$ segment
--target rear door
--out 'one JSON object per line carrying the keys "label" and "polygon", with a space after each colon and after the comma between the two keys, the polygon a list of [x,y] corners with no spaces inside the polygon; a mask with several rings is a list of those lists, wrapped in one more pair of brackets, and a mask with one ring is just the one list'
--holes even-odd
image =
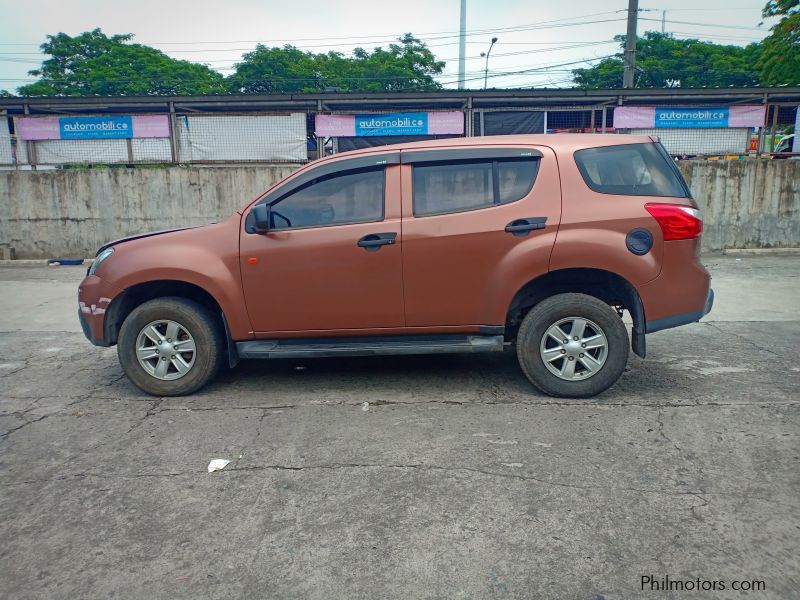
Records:
{"label": "rear door", "polygon": [[403,238],[403,265],[407,326],[503,326],[510,299],[528,281],[546,272],[561,214],[560,184],[555,154],[548,147],[461,147],[402,152]]}

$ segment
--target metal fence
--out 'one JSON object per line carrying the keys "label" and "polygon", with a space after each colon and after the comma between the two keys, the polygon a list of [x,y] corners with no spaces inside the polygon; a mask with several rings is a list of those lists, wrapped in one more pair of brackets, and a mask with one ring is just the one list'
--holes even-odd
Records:
{"label": "metal fence", "polygon": [[[344,109],[330,110],[319,101],[317,109],[277,111],[261,110],[226,112],[206,111],[139,112],[132,116],[120,116],[120,112],[68,112],[56,105],[46,114],[26,114],[0,113],[0,165],[4,168],[69,168],[77,166],[261,163],[301,163],[326,155],[355,148],[402,141],[415,138],[389,136],[371,139],[356,136],[318,137],[314,134],[316,115],[377,114],[400,110],[456,111],[463,115],[463,130],[459,133],[423,136],[424,138],[539,133],[556,134],[570,132],[606,134],[631,132],[659,136],[671,154],[678,156],[769,156],[778,146],[783,135],[792,131],[798,108],[797,101],[766,104],[764,122],[759,128],[710,128],[691,130],[647,129],[614,129],[614,104],[607,103],[562,105],[518,102],[477,108],[464,101],[447,107],[416,105],[410,109],[401,104],[362,104]],[[60,120],[77,118],[107,119],[111,124],[133,118],[132,132],[127,137],[94,139],[82,138],[79,131],[68,139],[62,139],[67,130]],[[149,119],[148,124],[137,126],[137,119]],[[28,135],[26,128],[37,133]]]}

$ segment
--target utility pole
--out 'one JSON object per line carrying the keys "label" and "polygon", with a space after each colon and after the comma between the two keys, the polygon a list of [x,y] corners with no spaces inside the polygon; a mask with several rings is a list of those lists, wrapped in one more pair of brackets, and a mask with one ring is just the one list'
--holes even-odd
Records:
{"label": "utility pole", "polygon": [[460,5],[460,25],[459,46],[458,89],[463,90],[465,87],[465,64],[466,42],[466,0],[461,0]]}
{"label": "utility pole", "polygon": [[665,34],[666,11],[667,10],[662,10],[662,14],[661,31],[662,34]]}
{"label": "utility pole", "polygon": [[636,44],[637,34],[638,0],[629,0],[627,23],[626,41],[624,55],[624,61],[623,88],[633,88],[635,79]]}

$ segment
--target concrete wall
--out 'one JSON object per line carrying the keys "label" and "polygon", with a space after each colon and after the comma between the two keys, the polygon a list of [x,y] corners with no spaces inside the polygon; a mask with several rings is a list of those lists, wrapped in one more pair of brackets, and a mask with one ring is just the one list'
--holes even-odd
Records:
{"label": "concrete wall", "polygon": [[276,182],[291,173],[298,166],[282,165],[278,166],[250,166],[217,168],[85,169],[33,172],[29,171],[0,171],[0,245],[9,245],[15,249],[16,258],[89,257],[105,242],[138,232],[212,223],[226,218]]}
{"label": "concrete wall", "polygon": [[[223,219],[297,167],[283,166],[247,166],[218,168],[102,169],[37,172],[23,171],[0,171],[0,247],[14,247],[17,258],[88,257],[103,243],[132,233],[213,222]],[[705,222],[704,249],[783,247],[800,247],[800,160],[760,161],[683,161],[680,165],[703,212]]]}
{"label": "concrete wall", "polygon": [[703,214],[704,223],[703,246],[704,250],[718,250],[732,248],[800,247],[800,160],[733,160],[729,161],[681,161],[679,165]]}

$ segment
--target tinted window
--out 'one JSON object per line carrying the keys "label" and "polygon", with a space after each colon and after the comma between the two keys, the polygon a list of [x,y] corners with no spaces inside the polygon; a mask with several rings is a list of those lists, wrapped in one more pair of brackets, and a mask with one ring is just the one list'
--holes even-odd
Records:
{"label": "tinted window", "polygon": [[537,173],[539,162],[538,160],[509,160],[498,162],[497,169],[499,193],[499,203],[509,203],[520,199],[528,194],[531,189]]}
{"label": "tinted window", "polygon": [[594,191],[610,194],[676,197],[689,197],[688,190],[677,168],[669,157],[661,152],[656,143],[643,143],[611,146],[579,150],[574,154],[577,165],[587,186]]}
{"label": "tinted window", "polygon": [[527,195],[531,189],[537,173],[539,160],[528,158],[523,159],[481,160],[422,163],[413,166],[413,197],[415,216],[421,216],[466,211],[516,201]]}
{"label": "tinted window", "polygon": [[384,168],[376,168],[335,174],[312,181],[272,205],[272,229],[304,228],[365,222],[381,221],[383,217],[384,195]]}

